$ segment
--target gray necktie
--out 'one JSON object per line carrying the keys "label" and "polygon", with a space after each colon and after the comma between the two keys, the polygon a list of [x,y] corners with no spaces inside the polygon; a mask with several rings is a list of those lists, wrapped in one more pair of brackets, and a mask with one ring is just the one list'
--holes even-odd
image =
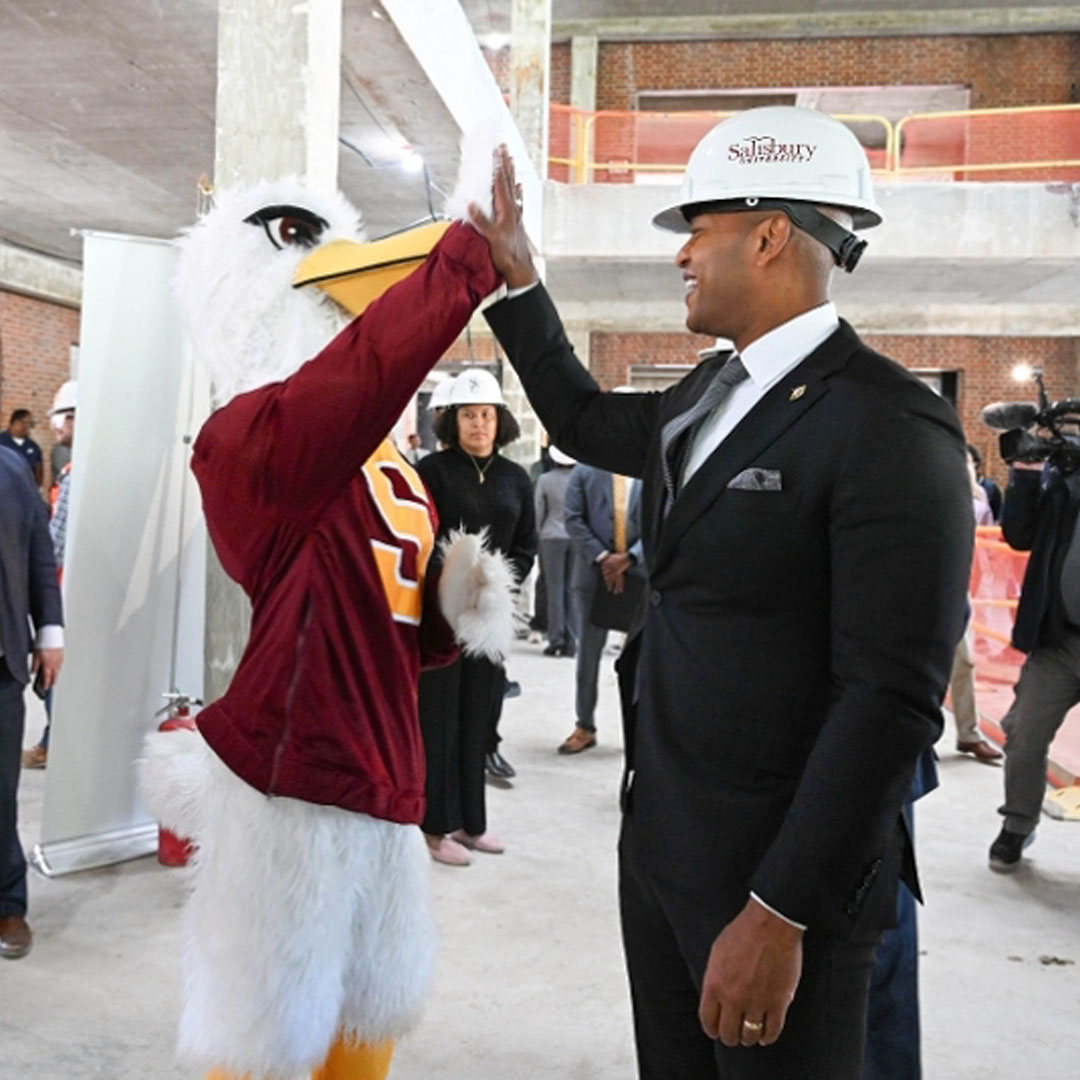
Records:
{"label": "gray necktie", "polygon": [[706,419],[726,398],[735,386],[748,377],[748,373],[739,355],[731,355],[714,377],[699,400],[689,409],[669,421],[661,431],[661,452],[664,480],[668,497],[665,508],[670,507],[678,492],[684,467],[697,430]]}

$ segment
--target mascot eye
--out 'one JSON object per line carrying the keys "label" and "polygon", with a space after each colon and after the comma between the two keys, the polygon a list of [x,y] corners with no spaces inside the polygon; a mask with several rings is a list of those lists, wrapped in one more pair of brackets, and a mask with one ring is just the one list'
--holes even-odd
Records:
{"label": "mascot eye", "polygon": [[287,205],[277,205],[262,208],[244,219],[246,223],[261,226],[270,242],[280,251],[286,246],[311,248],[317,245],[323,232],[328,226],[328,222],[318,215],[302,207]]}

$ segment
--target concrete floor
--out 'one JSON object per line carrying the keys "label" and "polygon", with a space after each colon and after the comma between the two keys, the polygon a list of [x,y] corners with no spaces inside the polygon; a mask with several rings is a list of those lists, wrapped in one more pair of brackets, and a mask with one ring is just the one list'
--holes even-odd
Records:
{"label": "concrete floor", "polygon": [[[508,702],[502,727],[506,755],[520,771],[512,788],[489,788],[489,819],[509,848],[503,856],[479,856],[468,870],[433,866],[434,893],[443,944],[426,1016],[418,1031],[398,1048],[392,1080],[626,1080],[634,1075],[628,999],[621,961],[615,899],[616,793],[621,761],[610,655],[602,679],[599,747],[576,758],[558,757],[553,750],[571,728],[572,661],[542,658],[539,645],[521,644],[509,665],[524,694]],[[1080,825],[1044,820],[1025,869],[1011,877],[988,872],[985,852],[997,830],[1002,772],[952,753],[952,729],[942,739],[941,789],[919,804],[917,829],[927,905],[922,917],[924,1057],[926,1080],[1012,1080],[1050,1076],[1078,1060],[1080,1038]],[[173,1064],[171,1051],[178,1005],[178,912],[183,900],[182,875],[146,860],[54,880],[33,876],[30,885],[35,948],[25,960],[0,963],[0,1080],[194,1080],[192,1073]],[[28,847],[37,840],[44,774],[27,772],[22,780],[22,837]],[[40,731],[34,711],[28,720],[28,742]]]}

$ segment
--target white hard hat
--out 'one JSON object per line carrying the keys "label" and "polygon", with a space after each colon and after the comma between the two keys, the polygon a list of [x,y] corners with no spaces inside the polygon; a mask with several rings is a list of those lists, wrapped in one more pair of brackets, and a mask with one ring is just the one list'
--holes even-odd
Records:
{"label": "white hard hat", "polygon": [[556,446],[553,445],[549,447],[549,457],[556,465],[566,467],[575,465],[577,463],[575,459],[561,450]]}
{"label": "white hard hat", "polygon": [[434,410],[440,408],[446,408],[450,403],[450,395],[455,381],[453,377],[446,377],[437,383],[431,393],[427,406],[429,410]]}
{"label": "white hard hat", "polygon": [[678,200],[653,216],[654,226],[683,234],[691,231],[686,212],[698,204],[731,203],[730,210],[778,208],[787,212],[795,224],[828,245],[841,265],[852,270],[864,244],[852,255],[851,249],[861,242],[849,241],[846,247],[834,229],[850,237],[851,233],[812,210],[816,204],[838,207],[851,213],[856,230],[881,224],[882,214],[873,197],[870,168],[865,152],[853,133],[840,122],[816,110],[789,106],[774,106],[745,110],[717,125],[702,138],[689,159]]}
{"label": "white hard hat", "polygon": [[450,394],[449,405],[456,406],[471,404],[505,405],[499,384],[494,375],[482,368],[467,368],[460,372],[455,379]]}
{"label": "white hard hat", "polygon": [[56,393],[52,407],[47,415],[51,417],[61,413],[76,410],[77,388],[77,380],[68,380],[62,384]]}

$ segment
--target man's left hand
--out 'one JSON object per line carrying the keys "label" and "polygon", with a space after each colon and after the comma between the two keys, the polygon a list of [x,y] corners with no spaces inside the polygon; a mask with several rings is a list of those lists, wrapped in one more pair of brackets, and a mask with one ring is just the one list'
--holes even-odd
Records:
{"label": "man's left hand", "polygon": [[730,1046],[774,1043],[779,1036],[801,975],[802,961],[802,931],[781,919],[751,898],[740,913],[720,933],[713,944],[704,977],[699,1015],[705,1034]]}
{"label": "man's left hand", "polygon": [[47,691],[54,685],[63,660],[63,648],[34,649],[31,665],[31,676],[36,675],[40,669],[42,689]]}

